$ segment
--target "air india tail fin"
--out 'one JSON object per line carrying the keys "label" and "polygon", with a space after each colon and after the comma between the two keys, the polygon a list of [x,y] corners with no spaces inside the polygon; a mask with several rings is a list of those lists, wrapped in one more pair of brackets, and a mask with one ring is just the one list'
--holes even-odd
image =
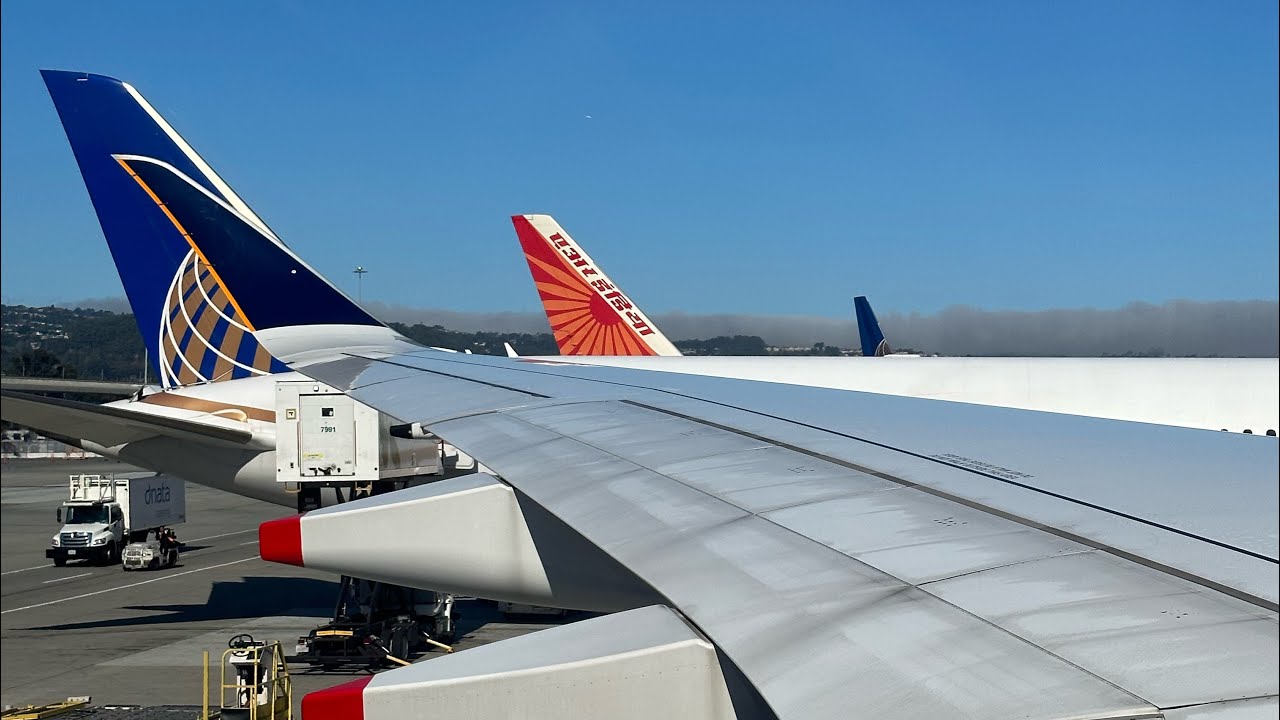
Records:
{"label": "air india tail fin", "polygon": [[545,215],[516,215],[512,220],[557,343],[562,355],[628,356],[647,355],[677,356],[681,354],[672,344],[552,217]]}

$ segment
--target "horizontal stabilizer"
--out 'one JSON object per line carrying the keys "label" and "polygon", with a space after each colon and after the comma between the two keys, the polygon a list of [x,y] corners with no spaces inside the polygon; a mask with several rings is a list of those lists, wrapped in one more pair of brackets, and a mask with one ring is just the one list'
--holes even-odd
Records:
{"label": "horizontal stabilizer", "polygon": [[573,719],[608,718],[641,720],[688,717],[715,720],[735,718],[734,706],[714,648],[669,608],[655,605],[569,624],[448,655],[308,694],[301,703],[306,720],[386,720],[414,717],[504,717]]}
{"label": "horizontal stabilizer", "polygon": [[473,474],[363,499],[261,524],[259,532],[260,555],[265,560],[413,587],[426,587],[447,592],[544,606],[597,610],[617,610],[640,606],[656,599],[652,592],[635,584],[630,575],[600,557],[600,551],[570,532],[562,530],[551,517],[519,499],[511,487],[486,474]]}
{"label": "horizontal stabilizer", "polygon": [[205,422],[134,410],[116,405],[101,405],[3,390],[2,419],[57,437],[89,441],[106,448],[159,436],[204,443],[214,442],[239,447],[250,447],[255,435],[242,423],[216,418]]}

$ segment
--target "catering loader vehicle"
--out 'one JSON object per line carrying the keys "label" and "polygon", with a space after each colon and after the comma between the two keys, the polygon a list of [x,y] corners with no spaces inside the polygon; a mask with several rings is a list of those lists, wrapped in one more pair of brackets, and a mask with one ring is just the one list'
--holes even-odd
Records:
{"label": "catering loader vehicle", "polygon": [[132,473],[119,475],[71,475],[69,479],[69,497],[58,510],[57,519],[64,524],[45,553],[58,567],[70,560],[84,559],[103,564],[120,561],[125,546],[134,542],[146,542],[148,533],[157,529],[185,522],[185,486],[183,481],[163,474]]}

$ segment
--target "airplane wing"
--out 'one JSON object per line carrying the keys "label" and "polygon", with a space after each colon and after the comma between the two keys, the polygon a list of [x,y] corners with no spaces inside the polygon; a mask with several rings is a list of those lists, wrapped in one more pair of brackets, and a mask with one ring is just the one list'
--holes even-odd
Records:
{"label": "airplane wing", "polygon": [[[309,367],[305,372],[474,456],[487,472],[264,524],[260,536],[264,559],[513,601],[626,612],[583,622],[602,623],[590,642],[561,628],[541,641],[541,655],[522,645],[442,658],[308,696],[313,717],[327,717],[321,707],[365,718],[402,716],[416,707],[471,708],[480,683],[509,683],[494,689],[508,713],[541,701],[524,691],[538,661],[567,707],[647,712],[676,696],[676,666],[663,673],[634,670],[636,633],[653,633],[652,654],[706,643],[714,678],[700,698],[730,696],[733,710],[706,716],[801,718],[967,718],[1274,717],[1277,710],[1277,445],[1266,438],[834,390],[595,367],[542,365],[501,358],[423,352],[385,358],[357,358]],[[613,695],[590,694],[587,670],[604,665]],[[651,610],[656,605],[675,613],[688,626],[683,637]],[[660,690],[629,696],[623,688],[656,684]],[[622,697],[622,709],[590,703]]]}
{"label": "airplane wing", "polygon": [[211,416],[204,421],[159,415],[154,412],[140,412],[116,405],[101,405],[3,390],[2,419],[63,439],[93,442],[106,448],[159,436],[209,443],[219,443],[240,447],[248,446],[254,439],[254,434],[241,423]]}
{"label": "airplane wing", "polygon": [[76,393],[116,397],[126,397],[136,394],[143,386],[135,382],[102,381],[79,379],[45,378],[4,376],[0,378],[0,389],[20,391]]}

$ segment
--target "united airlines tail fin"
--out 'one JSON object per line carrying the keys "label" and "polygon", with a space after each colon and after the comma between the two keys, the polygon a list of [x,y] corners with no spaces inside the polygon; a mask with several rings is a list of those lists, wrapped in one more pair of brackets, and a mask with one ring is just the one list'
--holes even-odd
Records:
{"label": "united airlines tail fin", "polygon": [[343,330],[380,329],[364,336],[394,334],[295,255],[132,86],[113,78],[79,72],[43,70],[42,75],[69,140],[157,374],[166,387],[283,371],[288,368],[263,345],[271,330],[290,341],[272,345],[303,351],[314,349],[314,326],[330,326],[322,342],[333,343]]}
{"label": "united airlines tail fin", "polygon": [[862,352],[864,356],[870,357],[874,356],[878,357],[886,355],[892,352],[881,330],[875,315],[866,297],[862,296],[856,296],[854,302]]}
{"label": "united airlines tail fin", "polygon": [[599,355],[618,356],[653,355],[676,356],[681,354],[632,301],[605,275],[601,269],[552,217],[545,215],[516,215],[512,220],[557,343],[562,355]]}

